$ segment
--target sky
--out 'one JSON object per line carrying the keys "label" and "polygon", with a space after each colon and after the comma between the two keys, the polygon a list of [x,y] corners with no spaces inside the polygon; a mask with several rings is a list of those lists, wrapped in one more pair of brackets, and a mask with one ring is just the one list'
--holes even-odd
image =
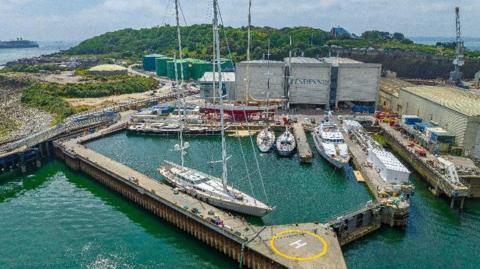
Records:
{"label": "sky", "polygon": [[[373,29],[392,32],[401,32],[410,37],[427,36],[432,37],[437,36],[450,37],[455,35],[455,23],[454,8],[457,4],[461,8],[462,34],[469,37],[480,37],[480,0],[253,0],[252,13],[252,24],[258,26],[286,27],[291,26],[309,26],[328,30],[333,26],[342,26],[351,32],[359,34],[366,30]],[[41,41],[80,41],[110,31],[127,28],[148,28],[166,23],[174,24],[174,13],[173,0],[0,0],[0,40],[8,40],[18,37]],[[210,23],[212,15],[211,0],[180,0],[185,19],[181,24]],[[225,25],[242,26],[247,24],[248,0],[219,0],[222,15]]]}

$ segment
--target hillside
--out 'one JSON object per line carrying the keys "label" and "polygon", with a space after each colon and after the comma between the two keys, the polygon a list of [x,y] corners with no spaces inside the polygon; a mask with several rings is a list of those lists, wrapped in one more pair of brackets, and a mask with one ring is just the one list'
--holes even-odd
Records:
{"label": "hillside", "polygon": [[[345,37],[334,39],[331,34],[320,29],[308,27],[298,27],[277,29],[269,27],[252,27],[252,59],[262,58],[267,51],[269,38],[271,42],[271,57],[278,60],[282,59],[288,55],[289,47],[289,38],[292,37],[293,45],[293,53],[297,55],[315,56],[328,54],[328,45],[335,45],[347,48],[362,47],[385,48],[395,48],[412,51],[416,51],[428,54],[449,55],[453,54],[453,50],[449,48],[415,44],[399,33],[391,34],[387,32],[373,31],[367,31],[357,38]],[[84,41],[64,53],[71,55],[100,54],[118,58],[127,58],[138,59],[145,54],[152,53],[173,54],[176,46],[176,27],[166,26],[138,30],[126,29],[107,33]],[[210,59],[212,54],[212,30],[211,25],[204,24],[182,27],[182,41],[186,57]],[[228,55],[227,42],[230,48],[232,60],[238,61],[246,59],[247,31],[245,27],[239,28],[225,27],[222,35],[222,55]]]}

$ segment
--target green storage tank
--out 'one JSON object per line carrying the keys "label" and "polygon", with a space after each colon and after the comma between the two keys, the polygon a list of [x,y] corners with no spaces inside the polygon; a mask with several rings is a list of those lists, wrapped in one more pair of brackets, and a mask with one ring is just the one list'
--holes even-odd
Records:
{"label": "green storage tank", "polygon": [[197,80],[203,77],[203,75],[207,72],[212,72],[213,68],[213,64],[209,62],[205,61],[198,61],[192,63],[192,68],[191,72],[192,78],[193,80]]}
{"label": "green storage tank", "polygon": [[163,57],[164,57],[164,55],[158,54],[148,54],[150,55],[145,55],[143,58],[143,69],[147,71],[155,71],[156,69],[156,58]]}
{"label": "green storage tank", "polygon": [[164,56],[155,59],[155,70],[157,75],[159,76],[163,76],[163,77],[167,76],[167,62],[173,60],[173,58],[172,58]]}
{"label": "green storage tank", "polygon": [[[191,76],[190,73],[190,66],[189,68],[190,62],[188,61],[185,60],[181,61],[177,61],[177,66],[178,78],[180,81],[181,77],[181,73],[180,75],[181,69],[181,65],[183,68],[183,76],[184,80],[189,80]],[[175,80],[175,65],[173,61],[168,61],[167,64],[167,75],[171,80]]]}
{"label": "green storage tank", "polygon": [[233,71],[234,69],[234,64],[232,60],[223,58],[221,60],[221,65],[222,71]]}

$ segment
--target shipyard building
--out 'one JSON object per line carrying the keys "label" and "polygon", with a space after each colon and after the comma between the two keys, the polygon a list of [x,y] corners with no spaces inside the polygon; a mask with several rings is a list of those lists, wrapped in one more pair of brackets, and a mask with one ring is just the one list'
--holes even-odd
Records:
{"label": "shipyard building", "polygon": [[334,104],[334,107],[338,107],[341,105],[346,104],[350,105],[354,103],[369,105],[375,105],[380,84],[381,70],[381,64],[365,63],[346,58],[332,57],[324,58],[324,62],[331,64],[332,68],[332,79],[331,100],[330,104]]}
{"label": "shipyard building", "polygon": [[380,81],[380,88],[378,94],[377,108],[382,111],[399,114],[401,113],[400,109],[399,100],[399,93],[402,88],[411,87],[415,86],[415,85],[406,81],[400,79],[394,78],[382,78]]}
{"label": "shipyard building", "polygon": [[[266,100],[268,73],[270,76],[270,99],[287,99],[292,106],[334,107],[352,107],[356,105],[366,106],[374,110],[380,81],[381,65],[364,63],[345,58],[334,57],[319,59],[300,57],[285,58],[283,62],[262,60],[258,61],[242,62],[237,64],[236,77],[237,91],[235,95],[237,100],[245,100],[246,84],[249,80],[248,91],[251,99]],[[247,80],[247,66],[250,70]]]}
{"label": "shipyard building", "polygon": [[[243,101],[247,100],[251,101],[260,100],[266,100],[268,91],[269,93],[268,99],[285,99],[285,63],[281,61],[276,61],[256,60],[254,61],[244,61],[237,64],[235,73],[236,81],[236,91],[235,96],[236,100]],[[269,85],[269,92],[268,89],[268,83]]]}
{"label": "shipyard building", "polygon": [[288,81],[287,86],[288,97],[290,105],[325,105],[329,103],[330,98],[331,76],[331,65],[317,59],[301,57],[295,57],[293,58],[285,58],[284,62],[287,64],[286,73],[286,77]]}
{"label": "shipyard building", "polygon": [[[197,81],[200,87],[200,93],[202,97],[207,100],[212,100],[218,97],[218,73],[209,72],[205,72],[203,76]],[[236,93],[235,88],[236,87],[235,82],[235,73],[231,72],[222,72],[222,76],[223,92],[226,100],[236,100],[235,93]],[[217,88],[213,89],[214,82]]]}
{"label": "shipyard building", "polygon": [[399,93],[398,110],[404,115],[416,115],[427,122],[432,122],[444,129],[450,134],[455,136],[455,140],[457,145],[463,148],[465,155],[480,159],[480,97],[461,89],[449,87],[427,86],[403,87]]}

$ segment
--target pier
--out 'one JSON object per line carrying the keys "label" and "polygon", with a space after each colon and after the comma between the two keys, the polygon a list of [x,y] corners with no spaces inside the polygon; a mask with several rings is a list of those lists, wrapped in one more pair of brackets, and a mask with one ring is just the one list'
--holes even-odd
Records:
{"label": "pier", "polygon": [[296,140],[298,153],[299,154],[299,158],[302,163],[312,163],[313,158],[313,154],[310,148],[310,146],[307,140],[307,139],[303,125],[299,122],[293,124],[293,132]]}
{"label": "pier", "polygon": [[250,224],[243,218],[235,216],[181,192],[174,191],[171,187],[91,150],[80,144],[120,129],[120,125],[82,137],[54,143],[55,155],[64,161],[72,169],[83,172],[135,203],[190,234],[194,237],[239,262],[241,266],[252,268],[303,268],[307,269],[322,268],[346,268],[337,234],[329,224],[313,223],[267,226],[258,226]]}
{"label": "pier", "polygon": [[432,158],[437,158],[427,152],[425,157],[420,156],[416,153],[414,148],[408,147],[411,143],[408,139],[403,136],[402,133],[394,129],[387,124],[383,123],[379,123],[388,146],[389,145],[404,160],[432,186],[432,193],[436,195],[444,194],[451,199],[451,207],[453,208],[458,200],[460,202],[459,207],[462,209],[464,205],[465,198],[470,197],[470,192],[469,188],[460,182],[453,182],[448,179],[446,175],[441,173],[434,167],[430,164],[429,159]]}

